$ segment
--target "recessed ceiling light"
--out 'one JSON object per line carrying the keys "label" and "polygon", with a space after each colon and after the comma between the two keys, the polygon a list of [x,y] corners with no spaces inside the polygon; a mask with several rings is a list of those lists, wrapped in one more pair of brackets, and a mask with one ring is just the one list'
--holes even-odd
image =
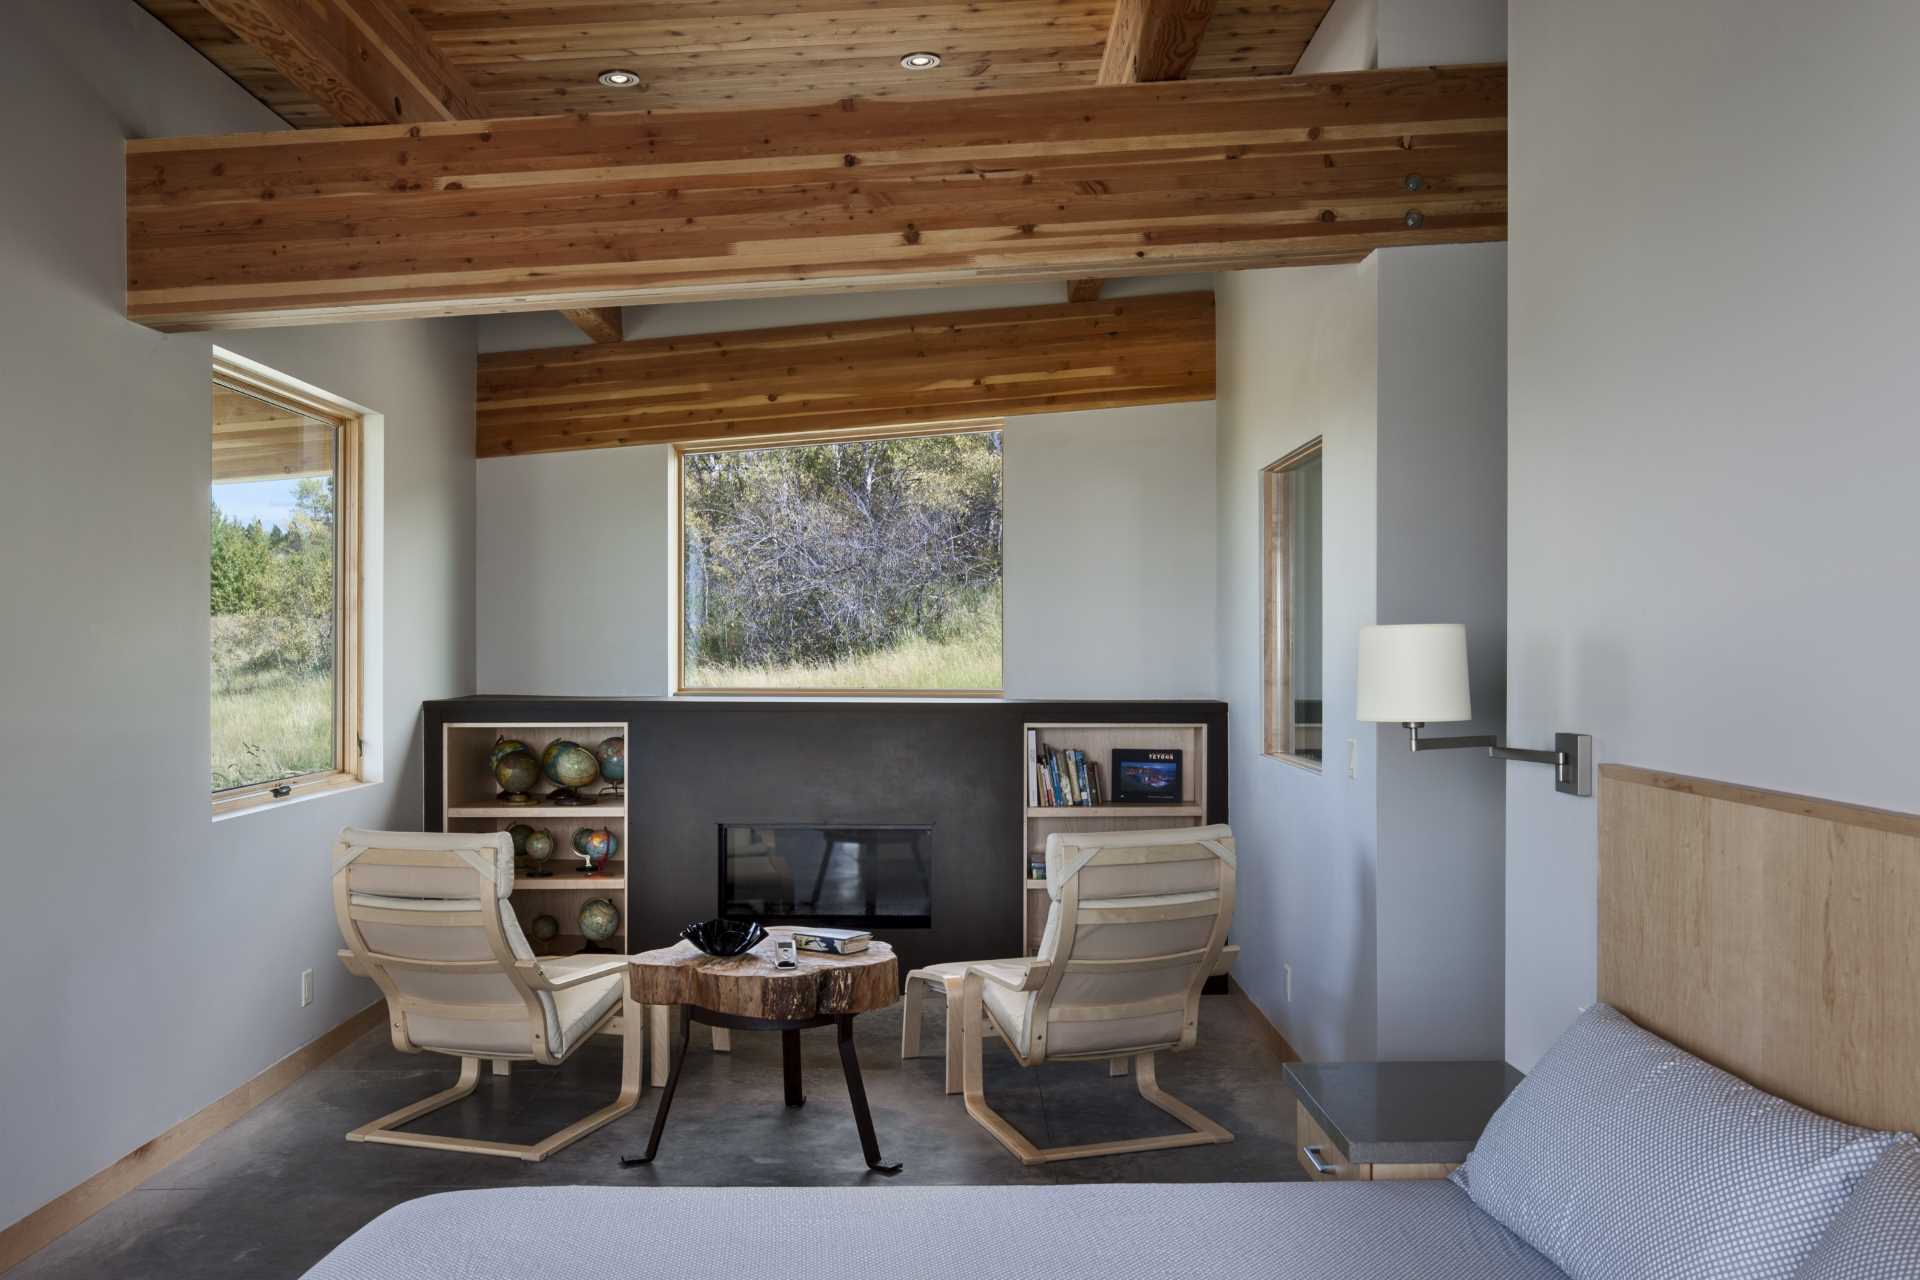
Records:
{"label": "recessed ceiling light", "polygon": [[938,53],[927,51],[911,52],[900,59],[901,67],[913,71],[929,70],[941,65],[942,59]]}
{"label": "recessed ceiling light", "polygon": [[640,77],[633,71],[622,69],[610,69],[600,73],[597,78],[602,85],[611,88],[632,88],[640,85]]}

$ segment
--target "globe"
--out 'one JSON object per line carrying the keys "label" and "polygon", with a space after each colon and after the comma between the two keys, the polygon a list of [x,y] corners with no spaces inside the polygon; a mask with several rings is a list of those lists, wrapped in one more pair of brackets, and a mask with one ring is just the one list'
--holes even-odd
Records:
{"label": "globe", "polygon": [[558,936],[560,925],[552,915],[541,914],[532,920],[528,932],[533,940],[539,942],[549,942]]}
{"label": "globe", "polygon": [[533,833],[534,828],[524,823],[516,823],[507,829],[512,840],[514,855],[523,857],[527,855],[527,837]]}
{"label": "globe", "polygon": [[587,864],[589,874],[594,874],[611,858],[618,854],[620,845],[617,835],[608,828],[594,828],[582,827],[576,829],[572,837],[572,846]]}
{"label": "globe", "polygon": [[551,803],[568,804],[583,803],[576,790],[595,781],[599,773],[598,761],[590,750],[571,740],[558,739],[548,745],[543,754],[541,762],[546,775],[556,786],[556,791],[548,797]]}
{"label": "globe", "polygon": [[502,757],[514,751],[525,751],[531,754],[532,748],[522,740],[509,738],[502,736],[497,738],[495,743],[490,752],[490,768],[498,763]]}
{"label": "globe", "polygon": [[543,863],[550,858],[555,849],[555,840],[551,833],[543,828],[530,828],[524,842],[524,854],[530,862]]}
{"label": "globe", "polygon": [[604,943],[617,933],[620,925],[620,913],[611,900],[604,898],[593,898],[585,902],[580,909],[578,920],[581,934],[591,942],[597,944]]}
{"label": "globe", "polygon": [[521,746],[495,756],[491,771],[501,790],[498,799],[507,804],[529,804],[533,802],[529,791],[539,780],[541,773],[540,763],[529,750]]}
{"label": "globe", "polygon": [[596,751],[601,777],[610,784],[601,794],[616,796],[622,793],[624,778],[624,737],[614,736],[601,741]]}

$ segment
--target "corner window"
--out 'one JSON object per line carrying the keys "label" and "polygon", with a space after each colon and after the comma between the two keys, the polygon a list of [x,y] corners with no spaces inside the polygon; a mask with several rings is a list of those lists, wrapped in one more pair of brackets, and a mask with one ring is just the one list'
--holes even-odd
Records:
{"label": "corner window", "polygon": [[998,422],[972,430],[711,451],[683,451],[680,456],[679,646],[677,690],[686,693],[997,693],[1002,673],[1002,440]]}
{"label": "corner window", "polygon": [[359,713],[359,531],[360,421],[258,372],[220,365],[212,384],[212,476],[210,517],[211,789],[216,813],[358,778],[361,749]]}
{"label": "corner window", "polygon": [[1264,469],[1261,476],[1263,520],[1263,691],[1266,753],[1318,770],[1322,763],[1322,441],[1316,440]]}

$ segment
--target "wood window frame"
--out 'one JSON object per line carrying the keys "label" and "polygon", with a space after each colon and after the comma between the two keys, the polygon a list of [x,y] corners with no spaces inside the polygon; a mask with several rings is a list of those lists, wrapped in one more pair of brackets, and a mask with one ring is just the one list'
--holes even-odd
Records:
{"label": "wood window frame", "polygon": [[[684,601],[686,550],[684,508],[684,463],[685,455],[906,438],[1002,431],[1004,464],[1005,421],[1001,418],[960,420],[907,426],[826,429],[707,441],[692,441],[673,444],[669,502],[672,558],[670,578],[672,596],[670,650],[670,687],[675,697],[878,698],[968,698],[995,699],[1004,697],[1005,658],[1004,576],[1005,572],[1003,524],[1001,684],[995,688],[965,689],[745,688],[686,685],[685,679],[685,622]],[[1003,471],[1002,512],[1004,521],[1005,488]]]}
{"label": "wood window frame", "polygon": [[362,784],[364,777],[364,649],[362,551],[363,547],[364,415],[340,402],[316,394],[293,380],[216,352],[212,358],[211,383],[328,423],[335,432],[335,544],[336,548],[334,690],[334,764],[333,768],[214,792],[210,798],[215,818]]}
{"label": "wood window frame", "polygon": [[1324,457],[1324,438],[1317,438],[1261,469],[1262,622],[1261,629],[1263,755],[1315,773],[1323,772],[1323,761],[1297,753],[1295,737],[1297,730],[1292,673],[1292,549],[1285,540],[1288,521],[1286,477],[1306,461]]}

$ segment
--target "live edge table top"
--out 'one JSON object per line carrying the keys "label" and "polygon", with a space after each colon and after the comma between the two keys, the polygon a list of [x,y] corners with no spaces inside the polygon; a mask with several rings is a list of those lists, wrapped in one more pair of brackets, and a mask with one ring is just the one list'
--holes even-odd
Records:
{"label": "live edge table top", "polygon": [[785,931],[776,931],[742,957],[705,956],[688,941],[630,956],[630,990],[636,1003],[655,1005],[690,1005],[719,1014],[781,1022],[854,1015],[888,1007],[900,998],[898,963],[890,945],[876,939],[860,954],[840,956],[801,951],[795,969],[780,969],[774,965],[774,943]]}

